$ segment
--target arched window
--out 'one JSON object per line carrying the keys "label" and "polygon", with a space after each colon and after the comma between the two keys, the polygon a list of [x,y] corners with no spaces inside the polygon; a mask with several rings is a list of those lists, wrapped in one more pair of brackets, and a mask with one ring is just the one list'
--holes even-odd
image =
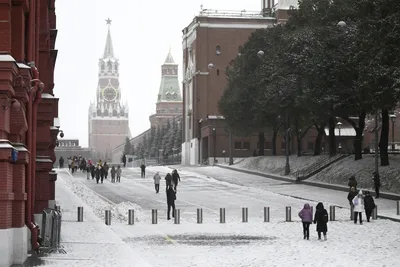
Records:
{"label": "arched window", "polygon": [[101,116],[101,112],[102,114],[101,109],[98,109],[97,111],[97,115],[100,116]]}
{"label": "arched window", "polygon": [[124,112],[125,113],[123,108],[120,112],[120,115],[123,116],[124,116]]}
{"label": "arched window", "polygon": [[108,109],[104,110],[104,116],[108,116],[109,114],[108,110],[106,110]]}
{"label": "arched window", "polygon": [[216,55],[220,55],[222,52],[221,53],[221,48],[218,44],[216,47]]}
{"label": "arched window", "polygon": [[118,114],[117,110],[114,109],[113,112],[113,116],[117,116]]}

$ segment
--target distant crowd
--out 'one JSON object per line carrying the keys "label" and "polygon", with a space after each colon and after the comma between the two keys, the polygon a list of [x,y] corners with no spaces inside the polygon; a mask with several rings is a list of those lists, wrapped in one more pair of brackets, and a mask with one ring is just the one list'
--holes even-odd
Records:
{"label": "distant crowd", "polygon": [[[118,165],[117,167],[113,166],[110,168],[107,163],[100,160],[94,162],[90,159],[87,160],[80,155],[78,156],[74,156],[68,157],[68,168],[73,174],[79,170],[87,173],[87,179],[92,178],[93,181],[95,178],[97,183],[103,183],[104,178],[106,180],[110,171],[111,177],[111,183],[119,182],[120,183],[122,171],[121,167]],[[60,168],[64,168],[64,161],[63,157],[60,157],[59,162]]]}

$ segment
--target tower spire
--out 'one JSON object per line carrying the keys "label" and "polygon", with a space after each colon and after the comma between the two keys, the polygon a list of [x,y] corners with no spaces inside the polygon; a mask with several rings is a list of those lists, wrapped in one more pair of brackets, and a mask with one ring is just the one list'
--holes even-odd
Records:
{"label": "tower spire", "polygon": [[108,31],[107,35],[105,48],[104,51],[103,58],[114,58],[114,52],[111,35],[110,30],[110,28],[112,20],[109,18],[105,20],[107,25],[108,25]]}

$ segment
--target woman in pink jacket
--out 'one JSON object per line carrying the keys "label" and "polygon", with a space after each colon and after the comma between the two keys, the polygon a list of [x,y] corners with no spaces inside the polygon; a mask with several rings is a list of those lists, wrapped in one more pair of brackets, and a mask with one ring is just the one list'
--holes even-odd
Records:
{"label": "woman in pink jacket", "polygon": [[304,239],[310,240],[309,239],[309,228],[313,218],[312,213],[312,211],[310,206],[307,202],[305,205],[304,203],[304,207],[298,214],[302,221],[303,227],[303,231]]}

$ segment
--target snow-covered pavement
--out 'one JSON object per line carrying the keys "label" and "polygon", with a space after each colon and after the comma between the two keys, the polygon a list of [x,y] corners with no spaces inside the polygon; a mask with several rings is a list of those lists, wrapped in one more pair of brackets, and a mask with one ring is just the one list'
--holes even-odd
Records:
{"label": "snow-covered pavement", "polygon": [[[82,201],[70,188],[65,182],[70,179],[68,172],[60,172],[56,188],[57,203],[61,206],[62,216],[61,245],[67,254],[51,254],[47,257],[44,257],[41,265],[52,267],[72,266],[76,267],[80,266],[85,267],[92,266],[94,267],[125,266],[150,267],[150,265],[140,257],[140,253],[136,251],[132,246],[128,246],[119,236],[103,223],[103,221],[94,214],[91,208]],[[84,207],[84,222],[77,222],[77,209],[78,205]]]}
{"label": "snow-covered pavement", "polygon": [[[150,167],[147,171],[147,178],[140,178],[139,169],[124,169],[121,184],[111,184],[108,178],[104,184],[97,184],[92,180],[86,180],[85,174],[77,173],[72,179],[63,169],[60,173],[60,178],[56,186],[69,186],[88,206],[92,207],[97,216],[102,217],[105,209],[113,209],[113,222],[110,228],[147,261],[154,266],[286,266],[342,266],[361,265],[398,266],[400,243],[400,224],[386,220],[378,220],[362,225],[354,225],[349,219],[349,209],[336,209],[337,222],[328,222],[328,241],[322,243],[316,239],[315,225],[311,227],[311,241],[303,241],[301,223],[296,215],[306,201],[314,207],[317,203],[311,200],[321,200],[327,208],[333,204],[346,206],[346,195],[342,192],[336,192],[334,198],[332,190],[306,187],[294,188],[298,186],[268,179],[213,167],[185,168],[179,166],[182,181],[179,185],[176,204],[181,211],[181,225],[176,225],[171,221],[166,220],[166,199],[163,182],[159,194],[155,193],[152,177],[156,170],[163,176],[172,169],[165,167]],[[136,213],[136,221],[134,226],[127,225],[127,208],[134,208]],[[241,207],[249,207],[249,223],[241,223]],[[263,206],[270,206],[271,222],[263,223]],[[196,208],[203,208],[204,224],[196,224]],[[158,209],[159,221],[157,225],[151,225],[151,209]],[[292,222],[285,222],[285,206],[292,206]],[[219,224],[219,208],[226,208],[226,224]],[[379,200],[378,205],[385,207],[386,200]],[[116,266],[133,266],[131,265],[112,265]],[[307,201],[298,198],[311,199]],[[76,219],[76,212],[72,217]]]}

